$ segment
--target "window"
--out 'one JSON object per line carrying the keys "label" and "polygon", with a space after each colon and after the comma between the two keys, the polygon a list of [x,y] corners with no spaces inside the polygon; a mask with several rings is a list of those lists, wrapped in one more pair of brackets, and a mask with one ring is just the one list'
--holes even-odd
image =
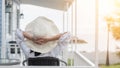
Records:
{"label": "window", "polygon": [[17,48],[17,53],[20,54],[20,48]]}
{"label": "window", "polygon": [[15,48],[10,48],[10,52],[11,54],[15,54]]}

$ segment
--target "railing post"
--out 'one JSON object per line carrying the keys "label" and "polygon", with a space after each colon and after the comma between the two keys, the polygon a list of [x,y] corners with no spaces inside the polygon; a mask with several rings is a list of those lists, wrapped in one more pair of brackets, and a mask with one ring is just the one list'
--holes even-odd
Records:
{"label": "railing post", "polygon": [[99,35],[98,36],[99,28],[98,24],[99,20],[99,0],[95,0],[95,68],[98,68],[98,37]]}

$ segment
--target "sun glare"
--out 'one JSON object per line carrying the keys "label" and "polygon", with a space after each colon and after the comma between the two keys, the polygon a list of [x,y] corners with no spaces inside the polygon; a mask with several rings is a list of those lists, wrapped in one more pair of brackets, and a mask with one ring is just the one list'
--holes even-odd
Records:
{"label": "sun glare", "polygon": [[102,12],[103,15],[107,15],[113,12],[114,8],[115,10],[114,4],[114,0],[99,0],[99,10],[100,8],[99,12]]}
{"label": "sun glare", "polygon": [[[116,4],[118,4],[119,1],[119,4],[120,4],[120,0],[99,0],[99,15],[100,15],[100,20],[103,20],[104,21],[103,23],[104,23],[104,25],[106,27],[106,32],[107,32],[107,26],[106,25],[107,24],[107,21],[104,20],[103,18],[106,16],[109,17],[111,16],[111,17],[118,17],[113,13],[116,12]],[[109,41],[110,51],[115,51],[115,42],[113,38],[112,35],[110,35],[110,39],[109,39],[110,41]],[[101,24],[102,22],[98,25],[101,26]],[[110,22],[112,19],[110,19]],[[106,40],[107,40],[107,37],[106,37]],[[113,20],[112,22],[114,22]],[[116,2],[117,2],[117,3]],[[100,28],[101,29],[101,28]],[[107,33],[106,33],[107,34]]]}

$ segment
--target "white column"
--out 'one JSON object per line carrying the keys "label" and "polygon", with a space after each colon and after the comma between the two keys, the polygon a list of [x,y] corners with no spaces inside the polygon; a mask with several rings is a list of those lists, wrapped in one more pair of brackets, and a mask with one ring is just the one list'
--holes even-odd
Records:
{"label": "white column", "polygon": [[2,0],[2,42],[1,49],[2,47],[1,52],[1,58],[6,58],[6,41],[5,36],[6,38],[5,33],[6,35],[5,30],[5,0]]}
{"label": "white column", "polygon": [[[75,30],[74,28],[75,33],[75,37],[77,37],[77,4],[77,0],[75,0],[75,25],[74,26]],[[77,44],[76,46],[77,42],[77,38],[75,40],[75,45],[74,50],[77,50]]]}
{"label": "white column", "polygon": [[98,25],[99,21],[99,0],[94,0],[96,1],[95,4],[95,68],[98,68],[98,41],[99,37],[98,39],[99,34],[98,36],[99,29]]}

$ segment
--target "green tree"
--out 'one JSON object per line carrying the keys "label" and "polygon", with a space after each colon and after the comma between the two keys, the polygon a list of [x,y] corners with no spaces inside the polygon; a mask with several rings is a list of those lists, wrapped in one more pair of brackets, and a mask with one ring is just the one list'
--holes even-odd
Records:
{"label": "green tree", "polygon": [[106,16],[105,19],[107,23],[108,32],[107,35],[107,47],[106,60],[106,65],[109,66],[110,65],[109,62],[109,32],[111,28],[111,26],[114,22],[114,21],[113,17],[109,16]]}
{"label": "green tree", "polygon": [[[105,19],[107,23],[108,27],[108,37],[107,42],[108,40],[107,45],[107,49],[106,62],[107,67],[109,64],[109,31],[111,31],[113,36],[115,39],[116,40],[120,40],[120,0],[114,0],[115,4],[114,2],[116,8],[118,9],[113,15],[115,16],[105,16]],[[120,53],[119,54],[120,56]]]}

